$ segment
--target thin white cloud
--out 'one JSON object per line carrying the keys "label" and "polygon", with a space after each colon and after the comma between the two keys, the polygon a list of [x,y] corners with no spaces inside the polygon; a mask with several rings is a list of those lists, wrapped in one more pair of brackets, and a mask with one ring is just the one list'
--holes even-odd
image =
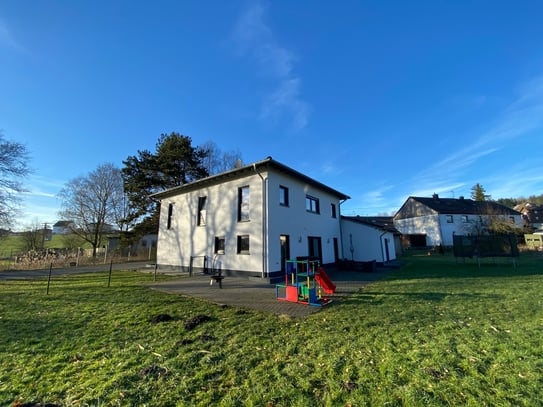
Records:
{"label": "thin white cloud", "polygon": [[458,183],[458,178],[463,176],[474,164],[507,147],[508,143],[515,142],[520,138],[530,135],[536,130],[543,129],[543,75],[530,81],[519,88],[517,97],[504,110],[501,118],[488,125],[488,129],[472,139],[474,140],[470,145],[453,152],[444,158],[436,162],[416,175],[412,181],[418,185],[427,185],[426,191],[430,188],[443,191],[449,187],[439,187],[448,183]]}
{"label": "thin white cloud", "polygon": [[0,48],[3,47],[15,50],[21,52],[26,52],[25,48],[16,40],[6,22],[0,17]]}
{"label": "thin white cloud", "polygon": [[294,54],[286,48],[276,43],[272,30],[264,21],[266,10],[261,2],[255,2],[241,15],[235,27],[233,38],[241,56],[248,57],[255,61],[258,67],[259,73],[272,79],[274,83],[273,88],[263,102],[260,115],[261,119],[271,119],[275,121],[284,116],[289,116],[294,130],[300,130],[307,126],[310,113],[310,106],[301,96],[301,79],[293,73],[295,58]]}

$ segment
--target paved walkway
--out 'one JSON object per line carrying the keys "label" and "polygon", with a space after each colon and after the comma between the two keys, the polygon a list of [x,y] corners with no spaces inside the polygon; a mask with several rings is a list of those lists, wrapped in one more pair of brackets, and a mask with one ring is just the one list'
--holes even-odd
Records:
{"label": "paved walkway", "polygon": [[[187,276],[180,277],[179,279],[149,284],[150,288],[166,292],[192,297],[200,298],[216,304],[253,309],[280,315],[287,315],[293,317],[304,317],[321,310],[323,307],[287,302],[276,298],[276,286],[258,278],[225,277],[222,283],[222,288],[215,282],[210,286],[210,275],[199,274],[191,277]],[[386,269],[373,272],[355,272],[345,271],[329,272],[330,279],[336,284],[336,292],[328,297],[333,301],[325,307],[332,307],[343,299],[356,292],[369,283],[385,276],[390,271]]]}

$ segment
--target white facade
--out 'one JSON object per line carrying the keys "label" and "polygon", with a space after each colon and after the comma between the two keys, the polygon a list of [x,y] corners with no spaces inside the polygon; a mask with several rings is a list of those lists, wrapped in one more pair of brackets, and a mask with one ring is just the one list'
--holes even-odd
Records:
{"label": "white facade", "polygon": [[369,226],[356,221],[342,218],[342,241],[345,259],[353,261],[359,261],[364,262],[368,261],[387,262],[396,259],[396,251],[394,234],[376,227]]}
{"label": "white facade", "polygon": [[439,214],[436,213],[410,218],[394,220],[394,224],[397,230],[404,235],[426,234],[426,246],[438,246],[441,244],[444,246],[453,246],[453,235],[467,235],[475,233],[480,230],[491,221],[491,218],[498,218],[503,221],[508,221],[518,227],[522,227],[522,217],[519,215],[511,215],[507,216],[501,215],[493,215]]}
{"label": "white facade", "polygon": [[[193,257],[194,267],[201,267],[204,255],[208,260],[208,266],[229,273],[239,273],[265,277],[281,274],[283,259],[292,259],[301,256],[315,256],[320,258],[323,264],[332,263],[341,256],[340,222],[340,201],[348,197],[270,159],[258,163],[201,180],[158,194],[161,204],[157,257],[158,266],[170,266],[187,270]],[[240,201],[241,189],[249,192],[242,205]],[[248,219],[240,219],[240,205],[248,215]],[[246,243],[247,237],[249,249],[240,243],[240,238]],[[286,202],[280,203],[281,190],[282,195]],[[308,209],[308,198],[311,202]]]}

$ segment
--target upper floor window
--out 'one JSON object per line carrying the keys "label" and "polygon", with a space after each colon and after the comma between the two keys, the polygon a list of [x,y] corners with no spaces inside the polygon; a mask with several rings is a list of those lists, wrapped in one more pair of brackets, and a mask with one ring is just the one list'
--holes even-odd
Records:
{"label": "upper floor window", "polygon": [[306,211],[318,214],[320,213],[319,202],[320,201],[316,198],[308,195],[306,195]]}
{"label": "upper floor window", "polygon": [[238,221],[250,221],[249,212],[249,199],[250,193],[249,186],[245,186],[238,189]]}
{"label": "upper floor window", "polygon": [[173,203],[170,203],[168,206],[167,224],[167,229],[171,229],[172,225],[173,211]]}
{"label": "upper floor window", "polygon": [[281,206],[289,206],[289,191],[287,187],[281,186],[279,188],[279,202]]}
{"label": "upper floor window", "polygon": [[466,215],[462,215],[461,218],[461,222],[463,223],[467,223],[468,221],[468,216]]}
{"label": "upper floor window", "polygon": [[200,226],[204,226],[206,223],[206,197],[204,196],[198,198],[198,210],[197,225]]}
{"label": "upper floor window", "polygon": [[447,223],[453,223],[453,216],[451,215],[447,215],[446,218]]}
{"label": "upper floor window", "polygon": [[510,223],[515,223],[515,219],[514,216],[510,216],[509,219]]}
{"label": "upper floor window", "polygon": [[331,214],[332,218],[336,218],[337,217],[336,212],[336,206],[333,202],[331,205]]}

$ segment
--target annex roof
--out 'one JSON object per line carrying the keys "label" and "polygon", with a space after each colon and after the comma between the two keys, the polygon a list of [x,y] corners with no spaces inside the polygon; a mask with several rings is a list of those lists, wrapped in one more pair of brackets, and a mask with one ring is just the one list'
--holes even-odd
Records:
{"label": "annex roof", "polygon": [[393,218],[389,216],[346,216],[342,215],[342,219],[348,220],[373,227],[377,229],[392,233],[399,233],[397,229],[394,226],[393,222]]}
{"label": "annex roof", "polygon": [[161,199],[187,192],[207,186],[219,184],[228,180],[248,175],[249,173],[257,174],[262,170],[272,169],[281,172],[310,185],[333,195],[342,200],[351,199],[348,195],[342,193],[324,184],[289,167],[275,160],[268,156],[266,159],[259,161],[211,176],[180,186],[179,186],[150,195],[156,198]]}

